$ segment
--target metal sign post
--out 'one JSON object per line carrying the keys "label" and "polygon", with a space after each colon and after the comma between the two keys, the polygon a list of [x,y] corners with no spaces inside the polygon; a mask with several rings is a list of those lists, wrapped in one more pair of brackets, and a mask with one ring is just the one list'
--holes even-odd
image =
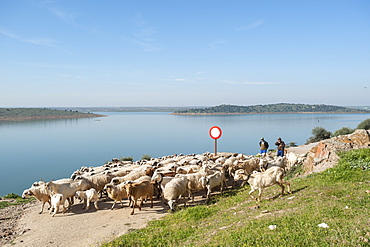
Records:
{"label": "metal sign post", "polygon": [[214,126],[210,128],[209,133],[210,137],[215,140],[214,145],[214,151],[216,157],[217,155],[217,139],[221,138],[222,132],[221,128],[217,126]]}

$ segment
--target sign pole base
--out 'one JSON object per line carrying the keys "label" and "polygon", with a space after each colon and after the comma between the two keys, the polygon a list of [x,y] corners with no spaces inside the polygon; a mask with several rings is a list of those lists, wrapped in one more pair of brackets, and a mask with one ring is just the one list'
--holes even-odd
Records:
{"label": "sign pole base", "polygon": [[214,146],[214,152],[215,154],[213,155],[217,156],[217,139],[215,139]]}

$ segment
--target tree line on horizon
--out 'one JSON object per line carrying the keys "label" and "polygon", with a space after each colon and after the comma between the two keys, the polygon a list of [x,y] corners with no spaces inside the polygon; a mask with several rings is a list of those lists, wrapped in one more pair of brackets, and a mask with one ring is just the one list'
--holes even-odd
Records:
{"label": "tree line on horizon", "polygon": [[0,108],[0,117],[28,117],[41,116],[39,117],[46,116],[72,116],[91,115],[95,115],[91,113],[86,113],[77,111],[69,110],[59,110],[47,108]]}
{"label": "tree line on horizon", "polygon": [[199,108],[193,108],[184,110],[180,110],[173,112],[176,114],[208,114],[227,113],[232,114],[255,113],[298,113],[302,112],[309,113],[370,113],[370,110],[363,110],[352,108],[332,105],[316,104],[317,105],[300,104],[278,103],[279,104],[256,105],[246,106],[230,105],[224,104],[217,106],[213,107]]}

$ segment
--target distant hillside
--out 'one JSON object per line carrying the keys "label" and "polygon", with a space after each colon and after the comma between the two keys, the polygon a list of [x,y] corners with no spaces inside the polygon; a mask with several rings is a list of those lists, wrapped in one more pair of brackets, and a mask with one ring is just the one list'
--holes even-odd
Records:
{"label": "distant hillside", "polygon": [[192,107],[170,107],[172,106],[166,107],[159,107],[161,106],[156,107],[152,106],[154,107],[70,107],[64,108],[60,107],[56,107],[56,109],[64,109],[71,110],[76,111],[74,110],[85,112],[172,112],[180,110],[184,110]]}
{"label": "distant hillside", "polygon": [[72,118],[81,118],[100,117],[104,115],[93,114],[69,110],[59,110],[44,108],[0,108],[0,121],[17,121],[37,119],[49,119]]}
{"label": "distant hillside", "polygon": [[370,110],[359,109],[330,105],[322,105],[324,104],[317,105],[297,104],[279,103],[277,104],[259,105],[245,106],[229,105],[225,105],[225,104],[213,107],[201,108],[193,108],[186,110],[182,110],[176,111],[172,114],[184,115],[197,114],[246,114],[271,113],[370,113]]}

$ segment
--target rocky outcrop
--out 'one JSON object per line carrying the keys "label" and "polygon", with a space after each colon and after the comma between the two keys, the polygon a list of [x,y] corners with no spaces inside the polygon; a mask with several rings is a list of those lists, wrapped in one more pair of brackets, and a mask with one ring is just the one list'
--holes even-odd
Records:
{"label": "rocky outcrop", "polygon": [[[332,167],[338,163],[339,159],[337,153],[342,151],[346,151],[354,149],[370,148],[370,130],[357,129],[354,133],[348,135],[344,135],[321,141],[315,144],[311,144],[312,148],[307,152],[306,157],[303,164],[305,171],[305,175],[316,172],[320,172]],[[293,152],[295,150],[288,150]]]}

